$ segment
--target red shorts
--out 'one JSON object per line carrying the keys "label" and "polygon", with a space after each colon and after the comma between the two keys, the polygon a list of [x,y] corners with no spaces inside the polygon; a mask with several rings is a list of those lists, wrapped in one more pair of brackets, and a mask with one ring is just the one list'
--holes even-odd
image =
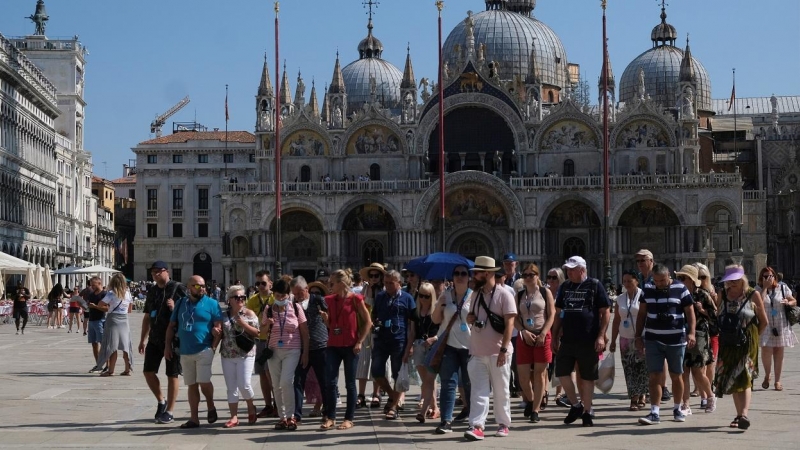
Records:
{"label": "red shorts", "polygon": [[710,339],[710,344],[714,362],[715,361],[717,361],[719,349],[719,336],[712,336]]}
{"label": "red shorts", "polygon": [[548,332],[546,336],[544,346],[540,347],[532,347],[527,344],[522,337],[518,336],[516,341],[517,343],[515,349],[517,365],[525,365],[539,363],[548,364],[552,362],[553,358],[551,347],[551,332]]}

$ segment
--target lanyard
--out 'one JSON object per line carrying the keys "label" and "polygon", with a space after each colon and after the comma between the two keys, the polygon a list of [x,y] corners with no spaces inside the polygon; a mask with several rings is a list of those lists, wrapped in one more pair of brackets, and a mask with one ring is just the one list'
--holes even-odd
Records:
{"label": "lanyard", "polygon": [[627,303],[627,319],[631,321],[632,316],[631,308],[634,303],[635,305],[635,300],[639,299],[640,292],[637,287],[637,292],[634,298],[635,299],[631,299],[629,294],[626,291]]}
{"label": "lanyard", "polygon": [[[280,312],[275,311],[278,316],[278,320],[280,331],[280,337],[282,340],[285,325],[288,314],[288,309],[285,305],[284,307],[284,311],[282,319],[281,316]],[[288,307],[289,303],[287,303]]]}
{"label": "lanyard", "polygon": [[459,321],[463,321],[462,317],[461,312],[466,301],[472,291],[468,286],[460,302],[456,304],[456,291],[454,286],[452,293],[453,297],[453,304],[456,305],[457,310],[457,314]]}
{"label": "lanyard", "polygon": [[475,316],[477,320],[478,317],[478,312],[480,311],[475,308],[483,301],[485,303],[487,312],[487,320],[488,318],[488,312],[492,303],[495,292],[497,285],[495,285],[490,293],[490,298],[488,304],[484,301],[483,296],[483,290],[481,289],[478,296],[477,296],[475,304],[471,305],[472,312]]}

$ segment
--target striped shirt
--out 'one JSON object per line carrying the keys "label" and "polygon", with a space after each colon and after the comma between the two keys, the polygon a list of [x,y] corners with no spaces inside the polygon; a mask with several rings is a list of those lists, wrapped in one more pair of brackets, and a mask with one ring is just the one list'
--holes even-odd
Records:
{"label": "striped shirt", "polygon": [[[660,342],[665,345],[678,346],[685,346],[686,342],[684,308],[693,306],[693,299],[687,288],[680,281],[674,280],[668,289],[657,289],[653,284],[647,284],[643,289],[644,294],[640,298],[640,305],[646,307],[647,314],[644,331],[644,339]],[[667,314],[672,320],[663,320],[658,318]]]}

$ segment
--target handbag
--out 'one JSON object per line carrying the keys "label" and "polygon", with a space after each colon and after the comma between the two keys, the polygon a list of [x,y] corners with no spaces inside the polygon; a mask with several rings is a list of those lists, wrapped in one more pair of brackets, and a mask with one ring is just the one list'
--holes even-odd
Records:
{"label": "handbag", "polygon": [[[787,304],[785,306],[784,304],[786,317],[790,327],[800,323],[800,307],[796,306],[791,306]],[[781,288],[784,298],[786,298],[784,289],[786,289],[782,283]]]}
{"label": "handbag", "polygon": [[479,303],[487,313],[487,321],[494,330],[495,331],[500,334],[504,334],[506,325],[505,320],[502,316],[490,311],[481,293],[479,297]]}
{"label": "handbag", "polygon": [[425,365],[430,372],[437,374],[440,372],[444,352],[446,348],[446,343],[455,320],[459,314],[458,309],[451,318],[445,330],[429,349],[425,359]]}
{"label": "handbag", "polygon": [[255,340],[247,335],[245,331],[236,334],[234,330],[234,322],[231,317],[230,310],[228,310],[227,313],[230,322],[231,328],[231,332],[235,333],[235,338],[235,342],[237,347],[245,353],[249,353],[255,345]]}

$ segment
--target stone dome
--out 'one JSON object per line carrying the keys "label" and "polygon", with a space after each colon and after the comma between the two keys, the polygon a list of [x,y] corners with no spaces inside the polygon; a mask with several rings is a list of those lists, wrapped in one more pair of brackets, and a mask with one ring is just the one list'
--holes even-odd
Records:
{"label": "stone dome", "polygon": [[[531,54],[535,48],[535,63],[543,83],[561,88],[566,85],[567,56],[561,41],[554,31],[541,21],[523,14],[505,9],[491,9],[472,15],[474,26],[473,30],[476,52],[482,43],[486,45],[485,58],[487,62],[494,61],[499,62],[499,75],[502,80],[513,80],[517,74],[524,80],[530,71]],[[444,57],[451,69],[455,68],[459,59],[454,49],[457,44],[463,53],[466,46],[466,24],[462,20],[449,34],[443,46]]]}
{"label": "stone dome", "polygon": [[350,113],[360,110],[364,104],[371,101],[371,92],[370,77],[374,77],[376,89],[376,98],[384,107],[394,110],[399,110],[401,106],[400,95],[400,87],[403,76],[402,71],[389,62],[382,59],[383,45],[372,33],[373,26],[371,18],[368,25],[368,36],[358,44],[359,59],[349,64],[342,69],[343,80],[346,88],[348,108]]}
{"label": "stone dome", "polygon": [[[676,34],[675,28],[666,22],[666,14],[662,8],[661,23],[654,28],[651,34],[652,48],[639,55],[627,66],[622,75],[619,88],[621,102],[631,102],[637,99],[638,74],[640,68],[644,70],[645,91],[654,101],[665,107],[674,107],[679,93],[679,82],[684,51],[674,45]],[[712,111],[711,98],[711,83],[707,72],[699,60],[691,56],[697,88],[697,110]]]}

